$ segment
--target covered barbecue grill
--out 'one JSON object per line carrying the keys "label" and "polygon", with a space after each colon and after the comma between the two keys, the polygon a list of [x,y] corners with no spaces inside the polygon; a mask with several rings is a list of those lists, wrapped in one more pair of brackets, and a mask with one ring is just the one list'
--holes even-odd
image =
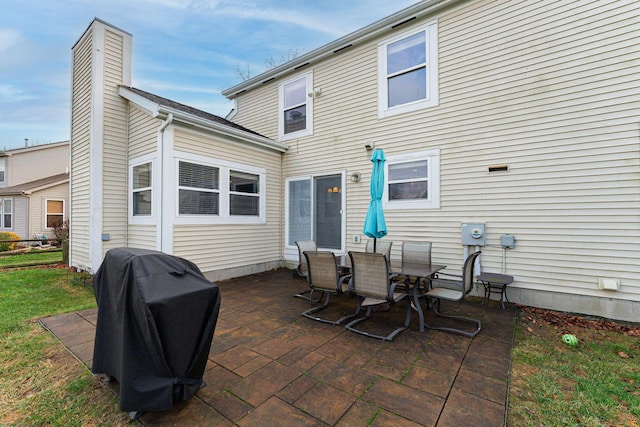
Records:
{"label": "covered barbecue grill", "polygon": [[204,384],[202,379],[219,312],[220,298],[218,287],[207,280],[193,262],[152,250],[117,248],[108,251],[93,281],[98,310],[92,372],[109,376],[120,383],[120,409],[127,412],[134,418],[144,411],[171,409],[174,402],[188,399]]}

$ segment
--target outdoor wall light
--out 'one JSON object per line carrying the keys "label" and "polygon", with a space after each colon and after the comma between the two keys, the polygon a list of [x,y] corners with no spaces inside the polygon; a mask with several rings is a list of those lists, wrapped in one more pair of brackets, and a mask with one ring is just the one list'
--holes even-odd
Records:
{"label": "outdoor wall light", "polygon": [[361,177],[361,176],[360,172],[353,172],[350,178],[352,182],[356,183],[360,181]]}

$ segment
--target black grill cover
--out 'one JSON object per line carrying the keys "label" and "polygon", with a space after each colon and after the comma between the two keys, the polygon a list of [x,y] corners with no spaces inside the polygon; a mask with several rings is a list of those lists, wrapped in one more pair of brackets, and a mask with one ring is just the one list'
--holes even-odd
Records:
{"label": "black grill cover", "polygon": [[126,248],[116,248],[108,251],[93,281],[98,310],[92,372],[114,377],[120,384],[120,409],[127,412],[171,409],[174,402],[189,399],[203,384],[202,379],[220,307],[220,297],[218,287],[207,280],[196,265],[184,259],[155,251]]}

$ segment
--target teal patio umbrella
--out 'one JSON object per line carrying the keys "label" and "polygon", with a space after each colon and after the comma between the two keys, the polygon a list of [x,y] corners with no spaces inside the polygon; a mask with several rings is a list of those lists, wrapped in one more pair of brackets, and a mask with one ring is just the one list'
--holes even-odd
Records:
{"label": "teal patio umbrella", "polygon": [[387,230],[382,203],[382,198],[384,187],[384,164],[386,159],[382,149],[376,149],[373,154],[371,160],[373,164],[370,187],[370,191],[371,199],[365,220],[363,229],[363,233],[370,238],[374,238],[374,253],[376,250],[376,240],[387,235]]}

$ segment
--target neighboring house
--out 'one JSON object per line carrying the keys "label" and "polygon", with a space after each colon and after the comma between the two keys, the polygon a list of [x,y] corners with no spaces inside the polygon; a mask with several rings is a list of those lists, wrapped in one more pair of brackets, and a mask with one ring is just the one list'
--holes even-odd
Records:
{"label": "neighboring house", "polygon": [[69,177],[69,141],[39,145],[0,152],[0,231],[12,231],[24,239],[33,239],[35,235],[41,236],[54,237],[54,227],[68,219]]}
{"label": "neighboring house", "polygon": [[[211,280],[216,280],[298,262],[294,241],[314,238],[321,248],[336,251],[363,250],[362,227],[368,205],[371,148],[383,148],[387,157],[384,205],[390,241],[425,240],[433,242],[433,261],[456,270],[475,245],[462,244],[463,223],[484,226],[481,263],[483,271],[506,272],[516,277],[507,294],[512,302],[640,322],[640,144],[638,130],[640,103],[638,47],[640,2],[537,2],[429,0],[421,2],[222,92],[236,104],[227,121],[131,87],[131,35],[96,19],[73,48],[72,167],[72,265],[95,271],[109,247],[126,246],[158,249],[194,260]],[[515,235],[515,248],[502,249],[500,236]],[[392,258],[400,257],[400,244],[393,247]]]}

